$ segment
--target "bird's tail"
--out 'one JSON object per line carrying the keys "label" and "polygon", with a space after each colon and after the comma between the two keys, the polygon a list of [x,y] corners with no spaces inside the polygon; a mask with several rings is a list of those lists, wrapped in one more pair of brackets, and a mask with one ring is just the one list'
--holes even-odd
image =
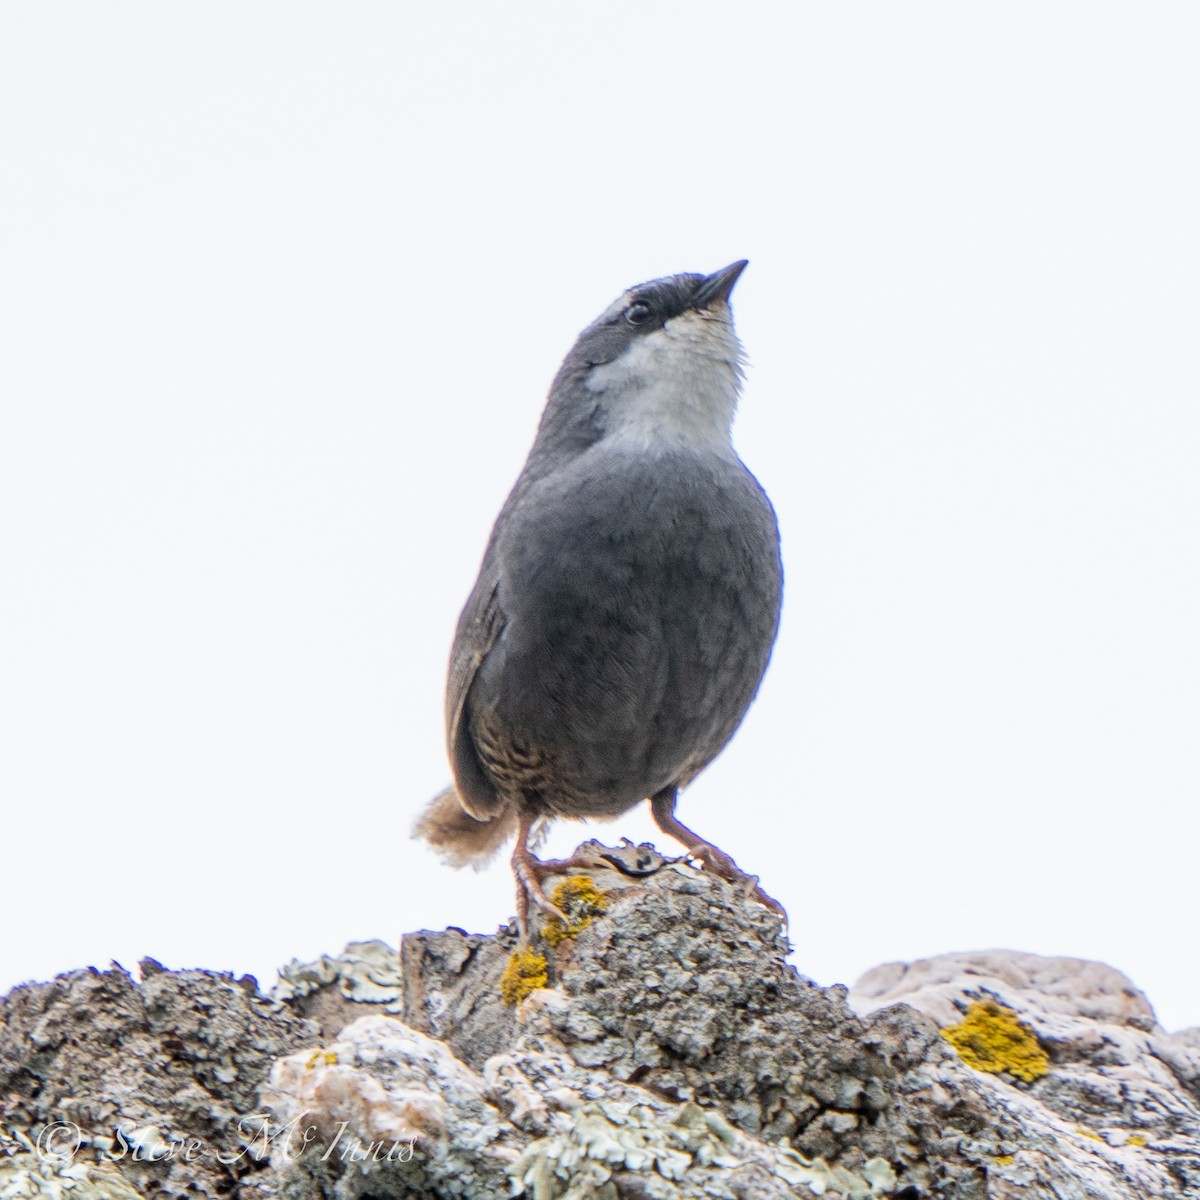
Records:
{"label": "bird's tail", "polygon": [[435,796],[427,806],[414,827],[414,836],[424,839],[452,866],[458,868],[468,865],[481,868],[492,858],[506,840],[517,831],[516,813],[509,807],[490,820],[480,821],[465,811],[454,788],[450,786]]}

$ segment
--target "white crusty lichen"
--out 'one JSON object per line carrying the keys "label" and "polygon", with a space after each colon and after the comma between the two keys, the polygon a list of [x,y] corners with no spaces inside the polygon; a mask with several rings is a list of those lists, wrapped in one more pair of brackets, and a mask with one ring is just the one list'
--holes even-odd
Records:
{"label": "white crusty lichen", "polygon": [[613,1179],[618,1172],[637,1173],[643,1194],[664,1200],[719,1194],[713,1187],[724,1172],[755,1165],[789,1185],[804,1185],[816,1197],[829,1193],[855,1200],[889,1195],[896,1187],[896,1176],[884,1159],[872,1159],[865,1164],[862,1176],[818,1158],[811,1161],[784,1144],[765,1144],[736,1131],[718,1112],[687,1102],[670,1116],[655,1104],[586,1103],[563,1132],[533,1141],[510,1170],[516,1193],[522,1190],[534,1200],[605,1200],[618,1194]]}
{"label": "white crusty lichen", "polygon": [[389,1012],[400,1014],[403,1007],[403,980],[399,957],[395,949],[378,940],[349,943],[339,956],[324,955],[312,963],[302,963],[295,959],[279,970],[279,980],[271,995],[279,1002],[303,997],[330,985],[336,985],[341,994],[351,1001],[379,1005]]}
{"label": "white crusty lichen", "polygon": [[142,1194],[127,1181],[114,1164],[89,1162],[66,1155],[55,1154],[37,1146],[21,1131],[0,1130],[0,1200],[132,1200],[143,1200]]}
{"label": "white crusty lichen", "polygon": [[[527,1189],[535,1200],[582,1200],[599,1194],[599,1189],[609,1182],[614,1171],[627,1170],[643,1174],[654,1172],[666,1180],[680,1181],[694,1160],[686,1142],[699,1143],[694,1131],[665,1119],[656,1108],[646,1105],[609,1102],[586,1103],[575,1113],[568,1127],[560,1133],[534,1141],[509,1171],[515,1182]],[[737,1165],[739,1160],[720,1151],[713,1155],[723,1165]]]}

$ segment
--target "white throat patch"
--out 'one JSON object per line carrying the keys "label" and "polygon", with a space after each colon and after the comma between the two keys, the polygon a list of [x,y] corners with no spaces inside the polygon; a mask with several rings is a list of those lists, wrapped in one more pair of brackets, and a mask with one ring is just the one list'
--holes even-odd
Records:
{"label": "white throat patch", "polygon": [[590,391],[604,396],[610,426],[607,436],[635,444],[641,452],[685,448],[732,457],[731,429],[742,379],[741,348],[724,309],[705,313],[691,311],[671,319],[660,329],[635,339],[621,357],[591,369],[585,384]]}

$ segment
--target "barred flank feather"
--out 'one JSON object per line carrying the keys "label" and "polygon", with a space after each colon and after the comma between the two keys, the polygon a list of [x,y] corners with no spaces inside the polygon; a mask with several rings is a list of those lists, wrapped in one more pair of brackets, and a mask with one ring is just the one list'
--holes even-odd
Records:
{"label": "barred flank feather", "polygon": [[449,865],[459,868],[470,865],[480,869],[494,856],[505,840],[514,835],[517,828],[516,814],[509,808],[490,821],[478,821],[462,808],[455,790],[452,785],[435,796],[425,809],[414,828],[414,836],[422,838],[438,851]]}

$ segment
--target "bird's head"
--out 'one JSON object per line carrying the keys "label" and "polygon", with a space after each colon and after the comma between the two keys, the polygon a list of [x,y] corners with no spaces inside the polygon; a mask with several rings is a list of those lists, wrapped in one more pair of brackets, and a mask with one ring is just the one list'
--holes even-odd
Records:
{"label": "bird's head", "polygon": [[552,388],[540,432],[561,445],[569,441],[581,448],[600,439],[619,439],[632,450],[652,452],[680,447],[731,455],[730,432],[742,380],[742,350],[734,329],[728,297],[747,263],[742,259],[710,275],[682,274],[647,282],[629,289],[582,333],[564,361]]}

